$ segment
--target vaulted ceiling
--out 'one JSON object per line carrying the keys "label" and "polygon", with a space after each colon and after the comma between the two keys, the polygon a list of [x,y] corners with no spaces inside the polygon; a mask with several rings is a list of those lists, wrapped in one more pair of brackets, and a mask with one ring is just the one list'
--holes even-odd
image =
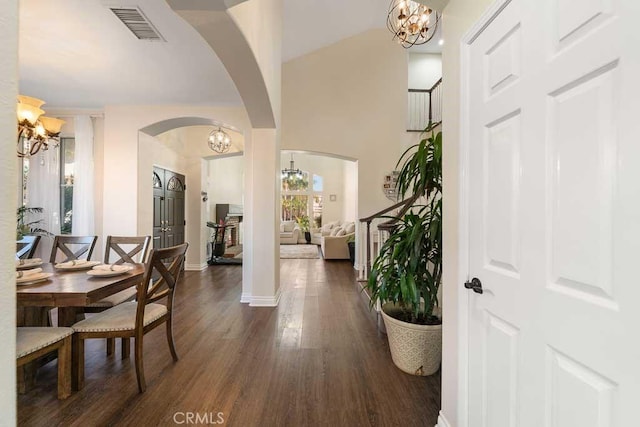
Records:
{"label": "vaulted ceiling", "polygon": [[[116,3],[109,0],[20,0],[19,72],[21,93],[45,99],[48,107],[71,108],[98,108],[112,104],[145,104],[178,103],[218,105],[241,105],[241,100],[231,79],[215,54],[194,29],[187,24],[169,8],[165,1],[149,0],[122,1],[117,3],[117,7],[138,6],[166,41],[140,41],[108,9]],[[283,61],[287,61],[367,30],[384,27],[389,0],[284,0],[283,33]]]}

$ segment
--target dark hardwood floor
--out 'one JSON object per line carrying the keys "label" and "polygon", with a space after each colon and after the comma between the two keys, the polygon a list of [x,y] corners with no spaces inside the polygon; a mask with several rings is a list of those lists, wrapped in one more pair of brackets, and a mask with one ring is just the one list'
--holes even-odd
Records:
{"label": "dark hardwood floor", "polygon": [[180,361],[173,363],[162,327],[145,336],[145,373],[148,391],[138,395],[133,359],[119,360],[119,342],[114,357],[105,356],[105,340],[86,341],[86,388],[63,401],[56,400],[56,361],[39,369],[36,387],[27,394],[18,396],[19,425],[48,426],[55,425],[72,426],[210,424],[223,421],[226,426],[434,426],[440,406],[440,374],[423,378],[405,374],[393,366],[385,336],[377,330],[375,313],[371,313],[358,290],[355,272],[348,262],[326,262],[321,259],[287,259],[281,261],[282,298],[278,309],[254,308],[239,303],[241,288],[241,266],[213,266],[202,272],[186,272],[177,291],[174,330]]}

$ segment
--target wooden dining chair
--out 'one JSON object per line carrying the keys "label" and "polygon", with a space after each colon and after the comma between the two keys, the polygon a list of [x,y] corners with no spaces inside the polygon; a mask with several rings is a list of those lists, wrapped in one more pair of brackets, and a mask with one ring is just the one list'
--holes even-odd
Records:
{"label": "wooden dining chair", "polygon": [[[174,295],[184,260],[188,244],[184,243],[170,248],[152,250],[145,271],[143,281],[137,285],[137,301],[126,302],[104,311],[77,323],[72,326],[74,331],[72,347],[72,381],[74,388],[81,390],[84,385],[84,343],[85,339],[102,338],[134,338],[136,374],[139,392],[144,392],[146,388],[143,363],[143,338],[145,334],[163,323],[166,323],[166,332],[169,348],[174,361],[178,360],[173,338],[172,323]],[[157,302],[164,299],[164,304]]]}
{"label": "wooden dining chair", "polygon": [[26,259],[33,258],[35,254],[36,250],[42,236],[36,235],[25,235],[22,239],[17,241],[16,255],[16,259]]}
{"label": "wooden dining chair", "polygon": [[71,352],[72,340],[71,336],[73,332],[72,328],[60,327],[18,327],[16,338],[16,355],[17,361],[16,366],[19,368],[45,355],[53,352],[57,352],[58,366],[57,365],[58,373],[58,399],[66,399],[71,393]]}
{"label": "wooden dining chair", "polygon": [[[65,262],[78,259],[86,255],[86,260],[90,260],[94,248],[97,240],[97,236],[80,236],[60,235],[55,235],[49,263],[55,263],[58,253],[61,252],[64,258],[59,262]],[[76,245],[81,247],[76,249]]]}
{"label": "wooden dining chair", "polygon": [[[125,263],[146,263],[148,258],[151,240],[151,236],[107,236],[104,258],[104,264],[110,264],[111,259],[113,264],[119,265]],[[136,287],[131,287],[93,303],[84,307],[84,313],[98,313],[122,303],[133,300],[135,298],[137,291]],[[122,360],[130,356],[130,342],[129,338],[122,338],[121,353]],[[107,355],[113,355],[115,347],[115,338],[107,338]],[[116,254],[114,258],[111,257],[112,253]]]}
{"label": "wooden dining chair", "polygon": [[118,257],[112,262],[113,264],[134,263],[144,263],[147,261],[151,240],[151,236],[107,236],[105,253],[104,258],[104,264],[110,264],[110,256],[113,251]]}

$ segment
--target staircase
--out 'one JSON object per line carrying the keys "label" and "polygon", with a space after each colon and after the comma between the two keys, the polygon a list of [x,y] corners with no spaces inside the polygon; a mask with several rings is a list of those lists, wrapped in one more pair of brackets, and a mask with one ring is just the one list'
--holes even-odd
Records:
{"label": "staircase", "polygon": [[372,260],[378,253],[381,246],[385,242],[394,226],[397,221],[394,217],[402,217],[414,204],[419,199],[420,195],[413,195],[413,196],[380,211],[368,217],[359,219],[361,225],[360,229],[361,237],[360,242],[365,241],[365,262],[360,264],[358,281],[363,283],[367,281],[370,273]]}

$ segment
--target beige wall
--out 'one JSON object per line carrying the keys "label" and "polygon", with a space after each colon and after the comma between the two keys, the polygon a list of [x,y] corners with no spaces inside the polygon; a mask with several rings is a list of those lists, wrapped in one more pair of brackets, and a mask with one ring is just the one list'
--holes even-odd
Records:
{"label": "beige wall", "polygon": [[242,205],[244,198],[244,161],[242,156],[235,156],[231,157],[224,157],[212,159],[207,161],[208,175],[208,193],[210,209],[209,220],[215,221],[215,212],[216,204],[235,204]]}
{"label": "beige wall", "polygon": [[17,73],[18,21],[18,0],[0,0],[0,51],[0,141],[0,180],[3,184],[0,192],[0,196],[3,201],[0,205],[0,282],[5,286],[0,286],[0,340],[2,344],[0,351],[0,412],[3,425],[16,425],[16,371],[15,367],[16,295],[14,286],[8,286],[15,281],[15,266],[13,262],[15,255],[15,205],[11,201],[16,200],[18,170],[15,158],[16,125],[15,104],[18,91]]}
{"label": "beige wall", "polygon": [[443,285],[443,351],[442,374],[442,413],[451,426],[464,425],[464,420],[459,418],[458,407],[459,378],[458,373],[465,368],[458,365],[458,353],[464,350],[458,344],[459,331],[457,303],[459,298],[466,297],[460,294],[462,287],[458,277],[459,264],[458,260],[459,190],[459,175],[460,155],[459,150],[460,128],[460,43],[461,39],[492,1],[488,0],[451,0],[444,11],[443,24],[443,37],[445,41],[442,57],[443,64],[443,215],[444,221],[443,236],[444,255],[443,264],[444,268]]}
{"label": "beige wall", "polygon": [[358,185],[358,162],[346,161],[342,163],[344,168],[343,173],[343,192],[344,196],[343,207],[341,219],[354,221],[358,220],[357,211]]}
{"label": "beige wall", "polygon": [[407,67],[407,54],[398,44],[391,41],[388,32],[382,29],[368,31],[285,63],[283,69],[282,149],[290,149],[334,154],[358,160],[358,217],[367,216],[390,205],[382,191],[383,176],[393,170],[406,138],[405,126],[406,114]]}
{"label": "beige wall", "polygon": [[408,87],[412,89],[430,89],[442,76],[442,55],[434,53],[409,53],[408,72],[408,79],[409,77]]}

